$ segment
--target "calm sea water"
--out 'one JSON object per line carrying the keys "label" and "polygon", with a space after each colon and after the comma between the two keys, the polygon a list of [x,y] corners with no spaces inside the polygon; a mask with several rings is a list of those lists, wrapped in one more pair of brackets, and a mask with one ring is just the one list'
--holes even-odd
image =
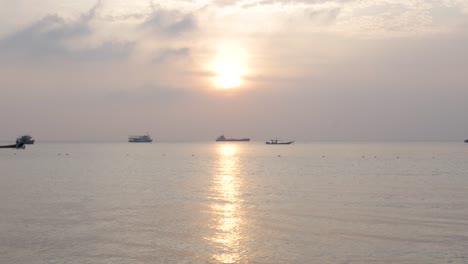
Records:
{"label": "calm sea water", "polygon": [[39,143],[22,150],[0,150],[0,263],[468,263],[468,143],[323,143],[270,146],[258,143],[217,144],[213,143],[165,143],[143,144],[117,143]]}

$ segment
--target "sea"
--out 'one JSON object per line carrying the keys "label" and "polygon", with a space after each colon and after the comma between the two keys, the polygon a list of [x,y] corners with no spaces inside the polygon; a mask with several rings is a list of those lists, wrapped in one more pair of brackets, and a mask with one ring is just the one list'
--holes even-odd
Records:
{"label": "sea", "polygon": [[468,144],[456,142],[328,142],[296,143],[292,145],[266,145],[262,142],[217,143],[213,142],[185,143],[60,143],[37,143],[22,150],[0,148],[0,263],[42,264],[57,263],[77,264],[160,263],[435,263],[468,263]]}

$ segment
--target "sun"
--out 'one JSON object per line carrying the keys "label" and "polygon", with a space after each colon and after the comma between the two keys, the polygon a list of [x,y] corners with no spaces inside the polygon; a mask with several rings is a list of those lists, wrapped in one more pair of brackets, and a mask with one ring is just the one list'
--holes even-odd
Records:
{"label": "sun", "polygon": [[243,76],[247,73],[246,59],[246,55],[245,51],[240,48],[236,47],[227,47],[225,46],[217,53],[211,65],[211,70],[214,74],[212,81],[215,86],[222,89],[229,89],[238,87],[242,85],[243,81]]}
{"label": "sun", "polygon": [[217,66],[216,72],[216,76],[214,77],[213,81],[217,87],[224,88],[231,88],[240,86],[241,82],[241,76],[239,68],[235,65],[234,65],[228,63]]}

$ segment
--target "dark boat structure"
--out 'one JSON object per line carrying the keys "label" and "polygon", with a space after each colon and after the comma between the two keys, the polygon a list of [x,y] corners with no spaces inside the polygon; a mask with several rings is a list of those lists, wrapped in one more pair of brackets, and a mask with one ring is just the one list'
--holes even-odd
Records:
{"label": "dark boat structure", "polygon": [[35,140],[36,139],[33,139],[31,135],[25,134],[27,135],[24,135],[18,138],[25,144],[34,144]]}
{"label": "dark boat structure", "polygon": [[19,137],[16,141],[16,144],[0,146],[0,148],[6,148],[21,149],[25,149],[25,144]]}
{"label": "dark boat structure", "polygon": [[463,142],[468,143],[468,139],[467,139]]}
{"label": "dark boat structure", "polygon": [[218,142],[246,142],[250,141],[250,138],[242,138],[238,139],[234,138],[227,138],[223,135],[219,136],[216,140]]}
{"label": "dark boat structure", "polygon": [[294,143],[294,141],[281,141],[277,139],[271,139],[271,140],[266,142],[266,144],[271,145],[288,145]]}
{"label": "dark boat structure", "polygon": [[129,142],[134,143],[150,143],[154,140],[147,134],[146,135],[134,136],[130,136],[129,138]]}

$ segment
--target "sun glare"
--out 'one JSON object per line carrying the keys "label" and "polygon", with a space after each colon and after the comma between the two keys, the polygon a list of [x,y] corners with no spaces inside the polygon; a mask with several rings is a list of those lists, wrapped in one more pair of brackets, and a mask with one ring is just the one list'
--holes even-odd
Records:
{"label": "sun glare", "polygon": [[245,53],[242,49],[238,48],[228,47],[223,47],[217,54],[212,63],[211,68],[215,75],[212,80],[215,86],[219,88],[228,89],[238,87],[242,84],[242,79],[245,74],[247,70],[246,63],[246,57]]}
{"label": "sun glare", "polygon": [[239,70],[236,66],[225,64],[227,65],[219,65],[216,70],[216,75],[214,79],[214,83],[219,87],[222,88],[231,88],[239,86],[241,83],[241,76]]}
{"label": "sun glare", "polygon": [[222,144],[224,145],[220,145],[220,148],[219,146],[218,150],[223,157],[227,157],[232,156],[236,153],[237,149],[237,147],[236,145],[226,144]]}

